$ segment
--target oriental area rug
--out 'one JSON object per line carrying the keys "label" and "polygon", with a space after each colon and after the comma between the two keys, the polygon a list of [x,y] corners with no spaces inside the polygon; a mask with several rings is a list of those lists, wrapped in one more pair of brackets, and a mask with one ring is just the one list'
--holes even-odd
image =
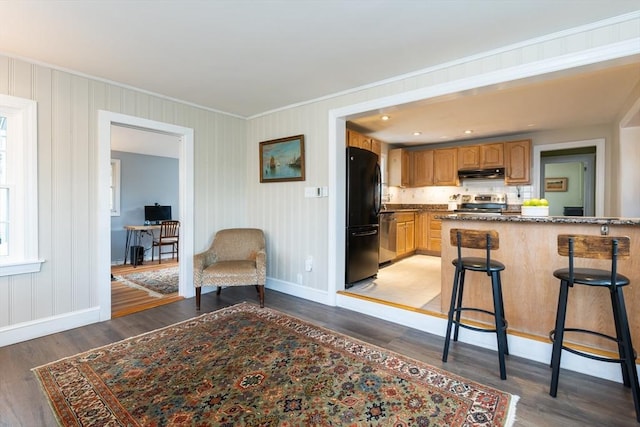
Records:
{"label": "oriental area rug", "polygon": [[356,426],[504,426],[513,424],[517,397],[471,381],[401,355],[317,326],[274,310],[247,303],[242,303],[33,369],[60,424],[64,426],[97,425],[124,426]]}
{"label": "oriental area rug", "polygon": [[139,289],[146,290],[150,295],[158,297],[178,292],[179,280],[179,268],[176,266],[167,268],[132,273],[119,276],[114,276],[116,280],[128,286]]}

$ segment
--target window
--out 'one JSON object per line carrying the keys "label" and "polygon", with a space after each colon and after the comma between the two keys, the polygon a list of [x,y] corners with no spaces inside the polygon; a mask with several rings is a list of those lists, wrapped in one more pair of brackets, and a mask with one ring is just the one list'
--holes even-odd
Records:
{"label": "window", "polygon": [[40,266],[43,261],[38,259],[37,167],[37,107],[35,101],[0,94],[0,276],[36,272],[40,270]]}
{"label": "window", "polygon": [[120,159],[111,159],[111,165],[110,188],[110,210],[111,216],[120,216]]}

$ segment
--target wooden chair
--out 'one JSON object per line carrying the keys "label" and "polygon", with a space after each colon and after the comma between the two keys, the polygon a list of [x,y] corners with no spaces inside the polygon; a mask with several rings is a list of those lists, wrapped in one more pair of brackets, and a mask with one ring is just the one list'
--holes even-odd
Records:
{"label": "wooden chair", "polygon": [[[636,356],[631,339],[630,327],[626,310],[622,288],[630,284],[630,280],[625,276],[617,272],[617,259],[630,259],[630,237],[620,237],[593,235],[574,235],[558,234],[557,247],[559,255],[568,257],[568,268],[556,269],[553,275],[561,281],[555,327],[548,335],[553,344],[551,361],[552,375],[550,395],[556,398],[559,378],[562,350],[594,360],[612,363],[620,363],[623,381],[625,386],[631,388],[636,414],[637,421],[640,422],[640,386],[635,362]],[[582,285],[605,289],[611,302],[616,336],[607,335],[603,332],[565,326],[569,290],[575,285]],[[606,357],[593,354],[565,345],[565,333],[594,335],[617,343],[618,357]],[[611,260],[610,269],[574,267],[574,258],[583,258],[601,260]]]}
{"label": "wooden chair", "polygon": [[[172,259],[176,258],[179,262],[179,232],[180,222],[175,220],[170,220],[166,221],[162,221],[159,236],[152,241],[152,262],[154,259],[154,248],[158,248],[159,263],[162,263],[162,255],[172,253]],[[172,251],[162,252],[162,247],[170,246]]]}
{"label": "wooden chair", "polygon": [[216,286],[218,296],[223,286],[256,286],[259,296],[260,306],[264,308],[264,286],[266,282],[266,245],[263,230],[250,228],[222,229],[217,232],[209,249],[194,256],[194,285],[196,289],[196,308],[200,310],[201,290],[202,286]]}

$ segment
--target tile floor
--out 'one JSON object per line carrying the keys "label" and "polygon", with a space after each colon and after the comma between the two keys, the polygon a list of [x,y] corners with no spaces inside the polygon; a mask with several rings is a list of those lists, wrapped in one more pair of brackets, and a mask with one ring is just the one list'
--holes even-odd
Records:
{"label": "tile floor", "polygon": [[383,267],[379,271],[376,278],[367,279],[357,283],[345,292],[364,296],[411,307],[433,311],[442,312],[440,305],[441,277],[441,258],[424,255],[415,255]]}

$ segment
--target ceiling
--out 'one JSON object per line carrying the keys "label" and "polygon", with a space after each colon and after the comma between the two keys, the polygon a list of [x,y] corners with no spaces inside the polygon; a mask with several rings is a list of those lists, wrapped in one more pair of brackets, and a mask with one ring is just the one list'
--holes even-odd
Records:
{"label": "ceiling", "polygon": [[[203,107],[243,117],[251,117],[280,108],[374,84],[398,76],[578,26],[640,10],[636,0],[466,0],[211,0],[67,1],[31,0],[27,1],[0,1],[0,53],[136,88]],[[639,78],[640,68],[638,62],[620,69],[549,83],[534,82],[531,87],[514,85],[502,91],[486,90],[415,105],[401,115],[399,107],[388,112],[393,118],[383,126],[364,116],[355,120],[388,142],[421,142],[407,139],[406,132],[423,131],[423,142],[442,142],[441,135],[454,140],[461,124],[478,132],[474,136],[496,133],[517,133],[530,124],[555,127],[555,122],[586,120],[586,116],[607,117]],[[404,113],[407,118],[403,128],[400,124]]]}

